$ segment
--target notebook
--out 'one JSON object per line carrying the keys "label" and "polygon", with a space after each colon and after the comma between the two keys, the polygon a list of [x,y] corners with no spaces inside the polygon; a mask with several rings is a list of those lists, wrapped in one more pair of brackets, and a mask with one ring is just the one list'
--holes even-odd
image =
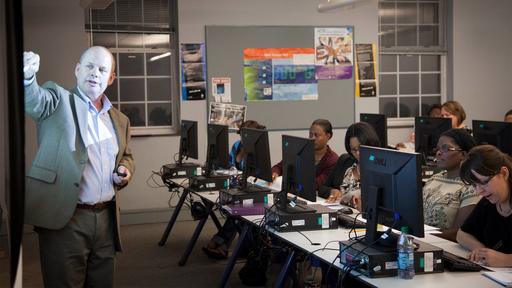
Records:
{"label": "notebook", "polygon": [[491,271],[487,272],[484,272],[482,273],[483,275],[504,286],[505,287],[512,287],[512,273],[502,272],[498,272]]}

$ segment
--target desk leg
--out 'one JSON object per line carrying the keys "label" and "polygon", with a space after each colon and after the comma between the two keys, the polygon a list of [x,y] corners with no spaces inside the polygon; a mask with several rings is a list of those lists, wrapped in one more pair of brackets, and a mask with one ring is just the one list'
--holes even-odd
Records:
{"label": "desk leg", "polygon": [[295,256],[295,250],[291,250],[285,262],[275,283],[274,287],[283,287],[284,282],[289,268],[290,268],[290,264],[294,262],[293,261]]}
{"label": "desk leg", "polygon": [[[221,230],[222,226],[219,220],[218,219],[218,218],[214,212],[215,211],[211,211],[209,214],[218,230],[219,231]],[[204,199],[203,202],[205,202]]]}
{"label": "desk leg", "polygon": [[226,287],[227,282],[233,269],[235,263],[237,259],[239,252],[240,249],[247,234],[248,230],[249,227],[247,223],[243,223],[243,226],[237,243],[228,262],[223,274],[219,287]]}
{"label": "desk leg", "polygon": [[175,224],[177,217],[189,193],[189,189],[184,189],[177,205],[174,210],[174,211],[162,236],[160,241],[158,243],[159,246],[164,246],[172,229],[174,224]]}
{"label": "desk leg", "polygon": [[210,203],[205,202],[207,210],[207,212],[206,216],[199,220],[199,221],[198,225],[197,225],[192,237],[189,242],[183,255],[179,262],[179,266],[183,266],[185,265],[192,250],[208,218],[208,215],[212,212],[214,205]]}

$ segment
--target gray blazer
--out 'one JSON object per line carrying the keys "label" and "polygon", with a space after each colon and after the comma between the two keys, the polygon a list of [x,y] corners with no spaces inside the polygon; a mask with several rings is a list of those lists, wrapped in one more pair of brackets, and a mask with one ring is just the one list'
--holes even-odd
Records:
{"label": "gray blazer", "polygon": [[[37,127],[39,148],[31,167],[26,176],[25,216],[25,223],[49,229],[61,229],[68,223],[75,211],[79,192],[79,185],[85,165],[88,159],[86,148],[83,140],[87,134],[87,119],[88,105],[78,97],[77,87],[70,92],[52,82],[45,83],[41,88],[35,80],[31,85],[25,87],[25,112],[36,121]],[[109,112],[118,142],[119,150],[116,160],[116,168],[120,165],[124,166],[133,174],[135,168],[132,155],[128,145],[130,138],[130,130],[129,119],[117,109],[111,108]],[[116,250],[122,251],[119,230],[119,203],[118,190],[123,187],[115,187]]]}

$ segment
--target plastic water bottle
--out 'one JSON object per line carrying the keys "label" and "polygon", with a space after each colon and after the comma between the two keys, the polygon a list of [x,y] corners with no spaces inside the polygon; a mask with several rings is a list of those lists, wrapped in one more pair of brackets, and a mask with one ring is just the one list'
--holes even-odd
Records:
{"label": "plastic water bottle", "polygon": [[398,261],[398,279],[411,279],[415,276],[414,263],[414,245],[412,239],[412,237],[408,235],[408,228],[405,226],[401,228],[401,233],[397,243]]}
{"label": "plastic water bottle", "polygon": [[235,166],[231,166],[229,169],[229,187],[232,188],[236,188],[238,184],[237,178],[238,176],[238,171],[236,167]]}

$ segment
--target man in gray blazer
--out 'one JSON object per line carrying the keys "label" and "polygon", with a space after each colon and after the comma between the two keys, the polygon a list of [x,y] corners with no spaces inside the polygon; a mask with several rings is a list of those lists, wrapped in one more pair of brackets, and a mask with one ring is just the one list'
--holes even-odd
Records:
{"label": "man in gray blazer", "polygon": [[40,257],[45,287],[113,287],[113,279],[115,251],[122,251],[119,230],[119,190],[128,184],[134,171],[133,157],[128,146],[130,135],[129,119],[112,105],[103,92],[114,81],[115,62],[112,54],[104,47],[95,46],[88,49],[82,54],[75,68],[77,86],[69,91],[52,82],[39,86],[35,76],[39,68],[39,56],[32,52],[24,52],[25,102],[25,111],[37,123],[39,148],[26,179],[25,222],[34,225],[39,237]]}

